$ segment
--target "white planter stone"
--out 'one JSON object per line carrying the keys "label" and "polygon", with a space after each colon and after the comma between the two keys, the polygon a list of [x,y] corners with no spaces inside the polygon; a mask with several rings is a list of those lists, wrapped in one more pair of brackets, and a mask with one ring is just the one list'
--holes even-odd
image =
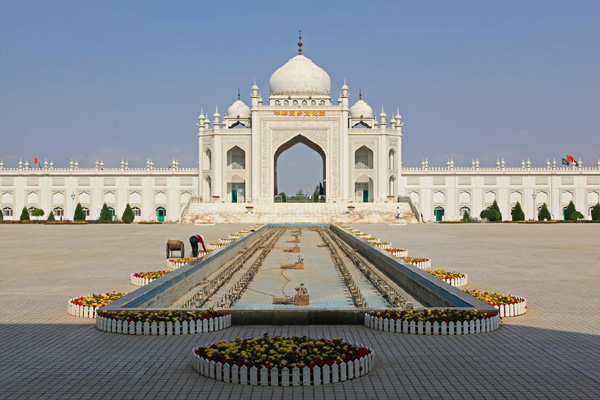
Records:
{"label": "white planter stone", "polygon": [[68,314],[76,317],[89,318],[96,318],[97,308],[89,306],[84,306],[73,303],[73,301],[81,297],[85,297],[86,295],[75,297],[68,300]]}
{"label": "white planter stone", "polygon": [[365,315],[365,326],[377,330],[387,330],[383,327],[388,327],[387,331],[392,332],[411,334],[430,335],[463,335],[490,332],[499,329],[500,315],[481,319],[474,321],[462,321],[445,323],[445,322],[440,323],[436,322],[432,323],[428,322],[424,323],[420,321],[417,325],[414,320],[409,323],[407,320],[392,320],[385,318],[370,316],[367,312]]}
{"label": "white planter stone", "polygon": [[126,326],[126,322],[98,316],[96,319],[96,328],[104,332],[125,334],[148,335],[183,335],[215,331],[227,328],[231,326],[231,314],[209,320],[218,320],[218,323],[208,324],[206,319],[199,319],[191,322],[185,321],[182,323],[177,320],[174,324],[170,321],[166,323],[162,321],[159,323],[153,322],[137,323],[131,322],[127,330],[117,328],[121,325]]}
{"label": "white planter stone", "polygon": [[[273,386],[298,386],[319,385],[339,382],[357,378],[366,374],[374,367],[375,352],[367,346],[371,353],[357,360],[332,365],[316,366],[312,369],[306,366],[302,369],[295,367],[291,369],[285,368],[280,369],[274,368],[268,369],[264,367],[259,370],[254,367],[248,369],[245,365],[240,368],[236,365],[225,364],[210,362],[196,354],[196,348],[192,349],[192,366],[195,371],[206,377],[217,380],[248,385]],[[214,369],[202,367],[206,365],[214,365]],[[348,343],[353,346],[367,347],[363,345]]]}
{"label": "white planter stone", "polygon": [[500,317],[511,317],[518,316],[524,314],[527,310],[527,304],[526,299],[522,297],[514,296],[520,301],[514,304],[510,304],[495,306],[494,307],[499,310]]}

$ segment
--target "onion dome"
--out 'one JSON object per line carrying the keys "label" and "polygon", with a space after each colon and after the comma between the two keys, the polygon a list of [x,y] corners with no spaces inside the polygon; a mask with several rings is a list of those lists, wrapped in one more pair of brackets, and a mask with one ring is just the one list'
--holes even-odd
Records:
{"label": "onion dome", "polygon": [[362,93],[360,90],[359,99],[350,109],[350,114],[352,118],[360,119],[361,118],[368,118],[372,117],[373,113],[372,109],[362,98]]}

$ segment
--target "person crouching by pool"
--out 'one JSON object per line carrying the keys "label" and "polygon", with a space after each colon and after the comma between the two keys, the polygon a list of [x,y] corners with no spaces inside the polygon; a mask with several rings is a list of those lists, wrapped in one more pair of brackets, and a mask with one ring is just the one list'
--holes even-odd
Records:
{"label": "person crouching by pool", "polygon": [[203,237],[204,236],[198,235],[192,235],[189,240],[192,248],[192,257],[198,257],[198,243],[200,242],[205,252],[207,251]]}

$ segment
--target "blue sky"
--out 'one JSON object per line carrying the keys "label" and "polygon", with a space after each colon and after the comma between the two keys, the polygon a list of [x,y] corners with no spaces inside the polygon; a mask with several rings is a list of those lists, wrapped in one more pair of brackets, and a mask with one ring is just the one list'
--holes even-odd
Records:
{"label": "blue sky", "polygon": [[[353,104],[361,87],[364,99],[378,112],[383,104],[389,116],[398,106],[404,118],[403,157],[404,166],[418,166],[425,157],[431,166],[444,166],[451,156],[457,166],[468,166],[475,157],[484,165],[494,166],[498,157],[515,167],[528,157],[538,167],[567,153],[582,158],[584,166],[595,166],[600,155],[600,23],[600,1],[474,1],[310,2],[88,1],[26,1],[2,1],[0,5],[0,157],[8,167],[37,155],[65,167],[71,158],[77,158],[81,166],[92,166],[97,157],[114,166],[124,157],[133,166],[143,166],[149,156],[158,167],[178,158],[182,167],[197,164],[196,121],[201,107],[212,114],[216,105],[223,111],[235,100],[238,86],[246,103],[254,77],[266,100],[270,75],[296,53],[297,29],[303,29],[304,53],[329,73],[332,83],[332,96],[335,100],[345,77],[349,85]],[[279,168],[280,186],[289,191],[314,187],[321,173],[318,155],[298,145],[282,155]]]}

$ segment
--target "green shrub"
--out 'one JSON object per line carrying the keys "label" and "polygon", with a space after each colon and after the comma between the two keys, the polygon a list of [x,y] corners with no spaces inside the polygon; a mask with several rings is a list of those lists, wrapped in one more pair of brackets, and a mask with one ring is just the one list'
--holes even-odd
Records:
{"label": "green shrub", "polygon": [[20,217],[20,221],[30,221],[30,216],[29,212],[26,207],[23,207],[22,213],[21,213]]}
{"label": "green shrub", "polygon": [[502,215],[496,201],[494,201],[492,205],[480,213],[480,218],[485,219],[486,219],[491,222],[497,222],[502,221]]}
{"label": "green shrub", "polygon": [[31,215],[37,217],[42,217],[45,213],[42,209],[36,208],[35,209],[31,211]]}
{"label": "green shrub", "polygon": [[592,208],[591,217],[592,215],[592,220],[596,221],[600,221],[600,203],[598,203]]}
{"label": "green shrub", "polygon": [[575,221],[584,219],[584,217],[582,213],[578,211],[575,211],[575,212],[571,214],[571,219]]}
{"label": "green shrub", "polygon": [[570,201],[565,214],[565,220],[568,220],[573,221],[578,219],[578,215],[582,215],[576,209],[574,204],[573,201]]}
{"label": "green shrub", "polygon": [[463,223],[470,223],[471,221],[470,213],[467,211],[464,212],[462,219]]}
{"label": "green shrub", "polygon": [[538,214],[538,220],[542,221],[545,220],[551,220],[552,218],[550,211],[549,211],[546,203],[545,202],[542,206],[542,207]]}
{"label": "green shrub", "polygon": [[52,209],[49,213],[47,220],[48,221],[55,221],[54,211],[53,213]]}
{"label": "green shrub", "polygon": [[135,218],[134,212],[133,211],[128,203],[122,216],[122,222],[129,224],[133,222]]}
{"label": "green shrub", "polygon": [[2,210],[0,210],[0,221],[3,221],[4,219],[4,218]]}
{"label": "green shrub", "polygon": [[100,213],[99,220],[99,222],[105,223],[112,222],[112,217],[109,209],[106,203],[104,203]]}
{"label": "green shrub", "polygon": [[85,213],[80,203],[77,203],[77,205],[74,214],[73,220],[76,221],[85,221],[86,219]]}
{"label": "green shrub", "polygon": [[512,220],[513,221],[521,221],[525,220],[525,216],[523,211],[519,202],[517,202],[515,206],[511,212]]}

